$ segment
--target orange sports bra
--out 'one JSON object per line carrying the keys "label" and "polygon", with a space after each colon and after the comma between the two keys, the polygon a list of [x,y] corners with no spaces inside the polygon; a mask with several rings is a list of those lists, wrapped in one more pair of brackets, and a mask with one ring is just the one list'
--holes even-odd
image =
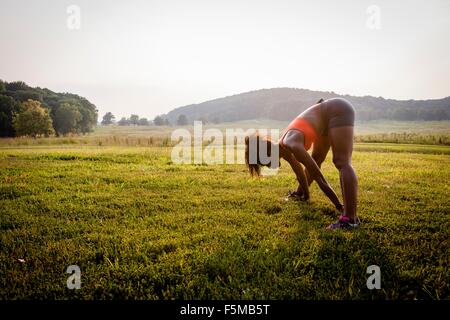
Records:
{"label": "orange sports bra", "polygon": [[315,140],[317,135],[315,130],[313,126],[306,120],[304,118],[298,117],[297,117],[289,124],[285,130],[285,132],[281,138],[279,142],[282,145],[284,145],[283,142],[284,137],[290,129],[291,130],[297,130],[302,132],[304,136],[304,146],[306,150],[309,150],[312,144]]}

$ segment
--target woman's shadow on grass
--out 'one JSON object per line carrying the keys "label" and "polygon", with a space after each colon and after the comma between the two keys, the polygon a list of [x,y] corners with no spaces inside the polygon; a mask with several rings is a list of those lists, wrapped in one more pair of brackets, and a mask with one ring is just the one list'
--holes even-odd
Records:
{"label": "woman's shadow on grass", "polygon": [[[395,266],[391,260],[392,254],[388,247],[381,244],[377,239],[377,235],[381,232],[385,232],[388,227],[382,228],[371,228],[369,219],[362,217],[360,227],[350,230],[326,230],[326,226],[338,219],[338,214],[331,208],[308,203],[299,203],[298,206],[301,213],[297,218],[298,230],[298,238],[308,242],[313,238],[316,243],[313,278],[315,279],[315,290],[319,299],[394,299],[431,298],[421,289],[421,285],[412,277],[401,275],[398,270],[402,266]],[[371,266],[379,267],[380,273],[379,281],[380,289],[374,288],[376,275],[369,267]]]}
{"label": "woman's shadow on grass", "polygon": [[[299,213],[294,219],[295,231],[289,238],[271,247],[268,243],[249,238],[243,235],[236,236],[223,243],[222,247],[205,258],[199,269],[203,279],[202,298],[237,299],[408,299],[421,296],[419,285],[414,279],[399,275],[397,267],[391,262],[389,249],[380,245],[374,233],[383,231],[366,228],[363,223],[359,229],[330,231],[326,230],[326,226],[338,217],[336,212],[328,208],[308,203],[298,203]],[[380,289],[370,289],[375,282],[372,272],[368,273],[368,267],[374,265],[380,268]]]}

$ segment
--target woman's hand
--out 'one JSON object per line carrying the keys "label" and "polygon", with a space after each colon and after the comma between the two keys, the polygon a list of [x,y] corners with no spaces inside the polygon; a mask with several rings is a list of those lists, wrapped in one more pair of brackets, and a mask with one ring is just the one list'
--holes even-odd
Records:
{"label": "woman's hand", "polygon": [[306,197],[303,193],[301,189],[300,188],[300,192],[299,190],[295,191],[289,191],[288,194],[288,198],[292,198],[296,200],[305,201],[309,200],[309,197]]}
{"label": "woman's hand", "polygon": [[299,184],[296,192],[295,192],[297,195],[298,196],[304,201],[305,201],[309,200],[310,196],[309,198],[309,192],[306,196],[303,190],[301,185]]}

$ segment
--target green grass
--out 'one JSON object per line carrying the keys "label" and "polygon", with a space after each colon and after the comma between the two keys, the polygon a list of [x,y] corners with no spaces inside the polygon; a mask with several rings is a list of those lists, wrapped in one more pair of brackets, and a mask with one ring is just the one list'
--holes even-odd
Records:
{"label": "green grass", "polygon": [[[294,176],[284,161],[278,175],[259,179],[250,178],[243,165],[173,165],[170,159],[170,149],[161,147],[116,147],[70,146],[1,148],[0,153],[0,299],[32,298],[47,299],[101,299],[120,298],[143,299],[410,299],[449,299],[450,166],[449,147],[433,147],[426,153],[419,153],[416,146],[399,146],[371,144],[369,148],[357,144],[353,162],[360,180],[359,213],[363,223],[360,230],[328,232],[323,229],[338,217],[330,203],[314,184],[310,203],[283,202],[285,193],[296,186]],[[82,270],[80,291],[66,289],[66,267],[78,264]],[[381,290],[368,290],[366,268],[374,263],[382,268]],[[339,194],[338,174],[328,158],[323,167],[324,173]]]}

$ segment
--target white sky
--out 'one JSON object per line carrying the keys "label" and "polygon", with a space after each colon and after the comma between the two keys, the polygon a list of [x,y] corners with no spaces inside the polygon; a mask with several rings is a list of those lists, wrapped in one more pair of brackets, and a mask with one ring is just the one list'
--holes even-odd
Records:
{"label": "white sky", "polygon": [[[0,79],[8,81],[22,80],[33,86],[47,87],[58,92],[68,91],[85,96],[98,107],[100,119],[109,110],[118,118],[134,113],[150,118],[180,106],[256,89],[276,87],[295,87],[360,95],[370,95],[401,99],[417,99],[440,98],[450,95],[450,0],[413,1],[409,0],[372,1],[358,0],[325,1],[277,0],[186,0],[182,1],[164,0],[132,1],[80,0],[0,0]],[[66,26],[69,15],[66,11],[69,5],[77,5],[81,10],[81,29],[72,31]],[[380,7],[380,30],[367,28],[367,9],[371,4]]]}

